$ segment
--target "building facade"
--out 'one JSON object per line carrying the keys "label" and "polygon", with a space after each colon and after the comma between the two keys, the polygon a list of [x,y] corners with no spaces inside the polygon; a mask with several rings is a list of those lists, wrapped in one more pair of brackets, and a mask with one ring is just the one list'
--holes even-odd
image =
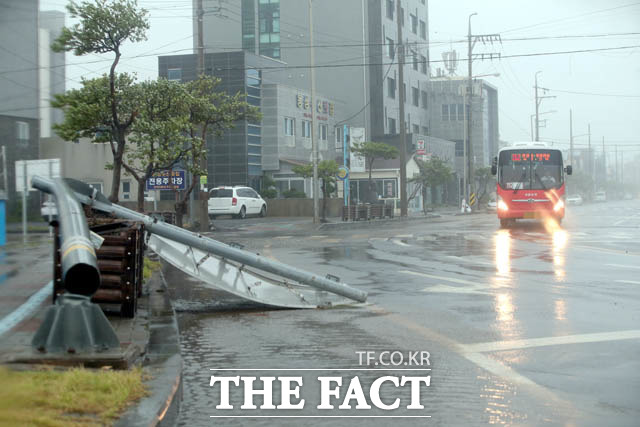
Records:
{"label": "building facade", "polygon": [[[455,142],[456,170],[461,178],[464,173],[463,163],[464,149],[464,143],[466,132],[465,108],[466,97],[464,96],[468,81],[462,77],[454,77],[452,78],[433,78],[429,84],[429,96],[432,107],[430,111],[431,135],[440,138]],[[474,95],[471,102],[472,114],[471,137],[473,156],[475,168],[490,166],[492,158],[496,155],[499,148],[498,94],[496,88],[484,80],[474,80]]]}
{"label": "building facade", "polygon": [[[397,46],[398,42],[397,19],[401,19],[406,55],[404,68],[405,74],[406,113],[407,132],[429,134],[428,124],[426,84],[429,80],[428,19],[428,5],[426,0],[405,0],[399,17],[394,0],[345,1],[341,0],[324,0],[316,3],[313,10],[315,75],[317,91],[344,106],[344,116],[350,118],[350,125],[365,128],[367,137],[399,132],[398,98],[399,94]],[[252,53],[272,58],[281,62],[279,69],[269,70],[269,76],[282,75],[278,80],[286,85],[310,91],[311,41],[309,35],[309,2],[297,0],[204,0],[203,43],[207,52],[222,52],[230,48],[240,48]],[[194,52],[197,47],[198,29],[194,23]],[[194,16],[198,13],[193,0]]]}
{"label": "building facade", "polygon": [[[19,2],[11,0],[0,0],[0,144],[6,146],[8,179],[8,198],[7,211],[9,215],[16,215],[20,198],[15,193],[15,161],[38,159],[39,117],[39,96],[38,13],[38,0],[27,0]],[[34,207],[37,202],[35,198],[31,198]]]}
{"label": "building facade", "polygon": [[53,42],[61,33],[65,23],[65,13],[57,11],[41,11],[39,15],[39,30],[38,35],[39,51],[39,102],[40,136],[44,138],[53,136],[53,125],[61,123],[64,118],[63,110],[51,108],[50,103],[55,94],[64,93],[66,89],[65,52],[53,52],[50,47]]}

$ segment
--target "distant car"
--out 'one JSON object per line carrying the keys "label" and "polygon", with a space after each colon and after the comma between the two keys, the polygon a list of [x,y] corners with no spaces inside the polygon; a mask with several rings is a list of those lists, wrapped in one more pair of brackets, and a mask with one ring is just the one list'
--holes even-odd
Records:
{"label": "distant car", "polygon": [[583,203],[583,198],[579,195],[575,195],[573,196],[568,196],[566,200],[567,204],[572,205],[582,205]]}
{"label": "distant car", "polygon": [[57,216],[58,213],[56,204],[52,201],[46,201],[42,204],[41,209],[41,213],[42,217],[48,221],[49,217],[53,217]]}
{"label": "distant car", "polygon": [[492,200],[488,202],[487,206],[487,210],[492,211],[496,211],[497,209],[497,201],[493,200]]}
{"label": "distant car", "polygon": [[595,193],[595,198],[593,199],[597,202],[604,202],[607,200],[606,197],[606,193],[603,191],[599,191]]}
{"label": "distant car", "polygon": [[255,190],[249,187],[233,186],[221,186],[210,190],[210,196],[208,202],[208,211],[209,217],[213,219],[220,215],[231,215],[237,218],[244,219],[248,215],[258,215],[262,217],[266,216],[267,212],[266,202],[262,198]]}

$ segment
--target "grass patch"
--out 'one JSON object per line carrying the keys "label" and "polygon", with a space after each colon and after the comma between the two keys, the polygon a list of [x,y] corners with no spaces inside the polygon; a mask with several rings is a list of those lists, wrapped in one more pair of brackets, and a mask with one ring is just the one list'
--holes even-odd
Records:
{"label": "grass patch", "polygon": [[153,273],[160,270],[161,268],[161,263],[158,261],[154,261],[147,258],[144,258],[144,260],[143,277],[145,281],[149,280]]}
{"label": "grass patch", "polygon": [[43,370],[37,371],[13,371],[0,366],[0,425],[72,426],[111,425],[130,404],[146,395],[141,369],[122,371],[75,369],[64,371]]}

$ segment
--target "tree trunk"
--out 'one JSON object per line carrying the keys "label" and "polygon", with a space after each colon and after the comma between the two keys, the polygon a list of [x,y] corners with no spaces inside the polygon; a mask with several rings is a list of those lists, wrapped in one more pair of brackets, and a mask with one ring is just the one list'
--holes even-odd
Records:
{"label": "tree trunk", "polygon": [[[117,151],[114,157],[112,175],[111,194],[110,192],[109,200],[113,203],[117,203],[119,200],[119,190],[121,178],[122,162],[124,151],[125,142],[123,136],[122,141],[117,141]],[[121,137],[118,135],[119,139]]]}
{"label": "tree trunk", "polygon": [[144,194],[146,182],[147,178],[143,178],[138,180],[137,202],[137,211],[142,213],[143,211],[144,213]]}
{"label": "tree trunk", "polygon": [[326,220],[326,209],[327,199],[328,197],[326,185],[326,182],[323,178],[322,187],[323,196],[322,205],[322,221],[325,222]]}
{"label": "tree trunk", "polygon": [[427,206],[426,201],[427,195],[426,186],[424,185],[422,185],[422,206],[423,212],[426,216],[427,212]]}

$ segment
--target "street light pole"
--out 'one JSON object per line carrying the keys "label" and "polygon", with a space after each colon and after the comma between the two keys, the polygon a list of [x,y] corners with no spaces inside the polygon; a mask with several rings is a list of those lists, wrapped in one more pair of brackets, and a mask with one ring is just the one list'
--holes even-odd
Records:
{"label": "street light pole", "polygon": [[315,132],[315,117],[316,113],[315,92],[315,66],[313,32],[313,13],[312,0],[309,0],[309,28],[310,50],[310,59],[311,95],[311,132],[312,152],[313,174],[312,182],[313,194],[313,223],[319,223],[319,205],[318,182],[318,144]]}
{"label": "street light pole", "polygon": [[542,72],[538,70],[535,74],[535,141],[539,141],[539,103],[538,90],[538,86],[537,75]]}

